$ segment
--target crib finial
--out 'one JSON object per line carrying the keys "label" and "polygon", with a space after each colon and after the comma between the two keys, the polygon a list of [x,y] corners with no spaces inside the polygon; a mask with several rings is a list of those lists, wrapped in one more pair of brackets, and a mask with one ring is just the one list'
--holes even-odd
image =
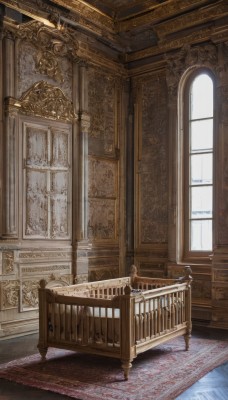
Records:
{"label": "crib finial", "polygon": [[137,275],[137,268],[134,264],[132,265],[131,266],[131,270],[130,275],[133,280]]}
{"label": "crib finial", "polygon": [[192,279],[191,273],[192,275],[192,270],[190,266],[185,266],[184,269],[184,276],[183,276],[179,278],[178,279],[179,282],[186,282],[186,281],[190,283],[191,283]]}
{"label": "crib finial", "polygon": [[47,283],[45,279],[44,279],[40,280],[39,284],[40,282],[40,287],[41,289],[45,289]]}

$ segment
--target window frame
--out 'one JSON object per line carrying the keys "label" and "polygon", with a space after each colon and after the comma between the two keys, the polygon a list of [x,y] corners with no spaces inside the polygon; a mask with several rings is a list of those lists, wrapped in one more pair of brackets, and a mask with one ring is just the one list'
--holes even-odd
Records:
{"label": "window frame", "polygon": [[[215,206],[215,179],[214,181],[215,173],[215,77],[210,69],[201,67],[202,68],[197,68],[187,77],[183,90],[183,173],[182,177],[183,181],[182,184],[183,192],[182,196],[183,200],[183,250],[182,252],[183,256],[183,261],[208,261],[213,251],[214,237],[214,228]],[[190,124],[190,88],[195,78],[202,74],[207,74],[212,81],[213,87],[213,145],[212,154],[213,158],[212,167],[212,250],[191,250],[190,247],[190,197],[189,193],[190,185],[190,164],[189,160],[190,152],[189,154],[190,144],[190,134],[189,130]]]}

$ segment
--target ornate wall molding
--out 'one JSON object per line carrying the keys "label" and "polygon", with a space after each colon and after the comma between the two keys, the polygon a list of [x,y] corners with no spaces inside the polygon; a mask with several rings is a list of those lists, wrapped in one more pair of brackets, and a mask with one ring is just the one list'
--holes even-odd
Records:
{"label": "ornate wall molding", "polygon": [[68,29],[60,30],[46,26],[42,22],[34,21],[4,28],[3,35],[13,34],[15,38],[17,38],[31,42],[42,52],[48,51],[53,56],[63,57],[67,57],[75,61],[79,61],[78,54],[79,44],[75,32],[71,31]]}
{"label": "ornate wall molding", "polygon": [[6,112],[11,112],[17,110],[27,115],[37,116],[54,120],[67,121],[73,122],[77,120],[77,117],[75,113],[73,108],[73,104],[64,94],[62,90],[57,87],[50,84],[44,81],[41,81],[36,83],[23,94],[19,100],[10,97],[5,100],[5,108]]}
{"label": "ornate wall molding", "polygon": [[181,75],[188,69],[191,67],[195,67],[200,66],[208,67],[215,70],[218,62],[218,50],[216,45],[210,43],[205,45],[197,46],[184,45],[180,51],[171,55],[166,53],[165,57],[167,64],[167,70],[166,75],[170,98],[176,99],[177,94],[177,90],[180,80]]}

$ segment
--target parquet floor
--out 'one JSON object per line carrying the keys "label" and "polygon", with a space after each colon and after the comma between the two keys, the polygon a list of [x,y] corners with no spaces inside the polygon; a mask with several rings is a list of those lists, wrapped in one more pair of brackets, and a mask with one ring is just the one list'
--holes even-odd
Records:
{"label": "parquet floor", "polygon": [[[175,399],[175,400],[228,400],[228,359],[227,362],[221,366],[210,372],[182,394]],[[0,400],[69,400],[69,397],[49,392],[31,388],[4,380],[0,379]],[[4,363],[16,359],[29,355],[37,353],[38,334],[33,334],[25,337],[14,338],[8,340],[0,341],[0,363]],[[193,334],[198,336],[205,337],[223,338],[228,336],[228,331],[207,330],[200,329],[193,330]],[[163,399],[166,400],[174,400],[174,399]]]}

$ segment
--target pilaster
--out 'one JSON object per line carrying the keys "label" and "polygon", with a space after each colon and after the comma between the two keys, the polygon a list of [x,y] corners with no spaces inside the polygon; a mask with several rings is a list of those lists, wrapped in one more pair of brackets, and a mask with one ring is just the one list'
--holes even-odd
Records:
{"label": "pilaster", "polygon": [[7,98],[15,96],[15,73],[14,75],[15,68],[14,41],[10,34],[7,34],[3,40],[3,74],[4,78],[3,83],[3,98],[5,102],[5,113],[3,127],[4,125],[3,134],[3,168],[4,172],[3,181],[3,209],[4,209],[2,225],[2,237],[7,238],[18,238],[18,159],[18,152],[17,123],[16,112],[11,110],[6,104]]}

